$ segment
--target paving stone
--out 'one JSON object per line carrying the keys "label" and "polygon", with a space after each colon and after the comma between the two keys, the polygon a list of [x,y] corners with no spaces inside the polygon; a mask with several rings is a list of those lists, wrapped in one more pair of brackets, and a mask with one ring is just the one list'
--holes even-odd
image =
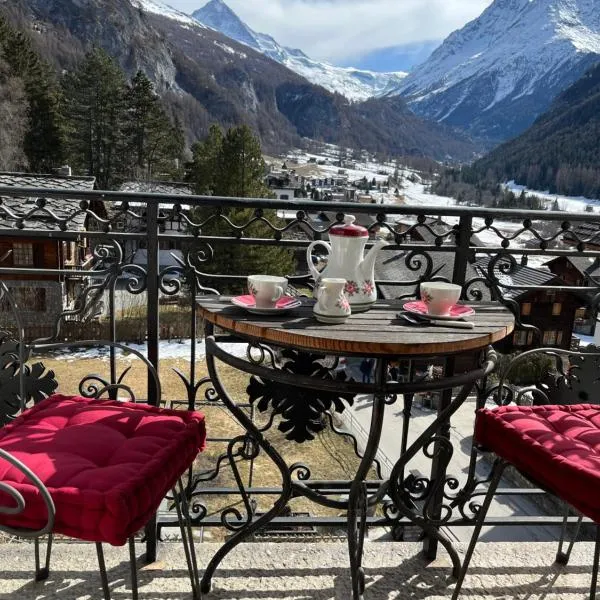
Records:
{"label": "paving stone", "polygon": [[[245,543],[233,550],[216,573],[211,592],[203,600],[349,600],[351,596],[347,550],[344,543],[284,543]],[[589,591],[593,544],[585,542],[576,544],[569,566],[560,566],[553,563],[557,544],[545,542],[530,543],[480,543],[460,598],[466,600],[582,600]],[[56,598],[63,600],[97,599],[102,597],[94,544],[57,542],[53,550],[51,573],[48,581],[37,583],[32,581],[33,547],[29,542],[0,543],[0,599],[37,600]],[[419,554],[420,544],[368,542],[365,547],[365,568],[367,579],[366,600],[448,600],[453,590],[449,560],[443,551],[435,562],[427,564]],[[184,556],[179,544],[161,543],[158,563],[142,567],[139,577],[141,600],[175,600],[191,598]],[[127,547],[106,547],[105,552],[112,597],[116,600],[131,598]],[[203,569],[219,545],[212,543],[196,544],[200,565]],[[144,552],[141,543],[138,550]]]}

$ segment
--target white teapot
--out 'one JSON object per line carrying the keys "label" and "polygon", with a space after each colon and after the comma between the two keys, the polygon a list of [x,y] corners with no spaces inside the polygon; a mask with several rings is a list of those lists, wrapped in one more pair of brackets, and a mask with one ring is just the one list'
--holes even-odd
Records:
{"label": "white teapot", "polygon": [[[377,299],[377,293],[374,281],[374,269],[375,259],[380,249],[389,244],[380,239],[364,257],[364,250],[369,237],[368,230],[364,227],[354,224],[355,219],[354,215],[345,215],[343,224],[334,225],[329,231],[330,243],[318,240],[311,243],[307,249],[307,260],[310,271],[315,279],[314,297],[318,298],[321,278],[342,278],[346,280],[345,293],[351,306],[352,312],[357,312],[368,310]],[[329,256],[327,265],[322,271],[318,271],[312,263],[312,251],[317,245],[322,245],[328,250]]]}

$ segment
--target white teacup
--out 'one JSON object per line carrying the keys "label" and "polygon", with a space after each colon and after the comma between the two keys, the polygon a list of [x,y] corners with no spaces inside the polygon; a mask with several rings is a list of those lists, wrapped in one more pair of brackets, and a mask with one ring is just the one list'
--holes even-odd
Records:
{"label": "white teacup", "polygon": [[265,275],[252,275],[247,278],[248,289],[250,293],[254,298],[256,308],[273,308],[278,300],[284,295],[287,289],[288,282],[285,277]]}
{"label": "white teacup", "polygon": [[427,305],[428,314],[439,316],[444,316],[448,315],[452,306],[456,304],[460,297],[462,289],[460,285],[439,281],[424,282],[420,284],[420,290],[421,300]]}

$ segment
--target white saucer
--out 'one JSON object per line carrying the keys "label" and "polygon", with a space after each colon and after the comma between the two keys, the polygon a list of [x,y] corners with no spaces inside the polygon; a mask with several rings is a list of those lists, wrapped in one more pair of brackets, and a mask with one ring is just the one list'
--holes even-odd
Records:
{"label": "white saucer", "polygon": [[290,296],[284,296],[277,301],[274,307],[256,307],[253,295],[243,295],[231,298],[232,304],[245,309],[251,314],[270,315],[285,313],[286,312],[301,305],[301,301],[297,298]]}

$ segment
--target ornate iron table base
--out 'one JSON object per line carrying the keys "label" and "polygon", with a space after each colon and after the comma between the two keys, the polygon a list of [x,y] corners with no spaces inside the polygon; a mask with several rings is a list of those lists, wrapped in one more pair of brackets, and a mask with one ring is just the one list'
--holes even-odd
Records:
{"label": "ornate iron table base", "polygon": [[[219,564],[232,549],[280,514],[292,498],[303,496],[323,506],[347,510],[347,533],[354,600],[363,600],[365,588],[365,577],[362,560],[368,509],[389,499],[384,505],[384,511],[398,521],[402,519],[421,528],[433,545],[433,554],[438,541],[451,556],[454,575],[458,574],[460,567],[459,558],[449,539],[439,529],[451,519],[452,507],[443,503],[449,498],[445,493],[445,486],[454,487],[455,479],[446,477],[446,468],[452,456],[452,446],[448,438],[450,418],[463,403],[477,381],[491,372],[495,363],[495,353],[489,348],[481,368],[458,376],[453,375],[452,358],[443,379],[403,383],[387,382],[388,358],[377,358],[375,382],[365,384],[316,378],[308,374],[300,374],[279,368],[272,350],[261,346],[262,360],[245,360],[228,353],[215,341],[212,324],[206,323],[206,343],[208,371],[219,399],[244,428],[245,433],[230,441],[228,451],[232,456],[237,444],[242,458],[256,457],[261,449],[276,466],[282,478],[281,490],[273,506],[258,518],[253,518],[253,507],[238,471],[233,469],[246,511],[245,517],[236,508],[228,509],[235,522],[228,521],[229,528],[236,530],[212,558],[203,575],[201,589],[204,594],[210,591],[212,578]],[[310,425],[301,418],[303,426],[299,432],[293,428],[298,425],[287,421],[294,408],[290,400],[283,404],[274,396],[289,386],[309,392],[313,398],[319,399],[321,393],[340,397],[361,393],[373,393],[372,415],[366,446],[353,480],[349,482],[350,495],[347,501],[330,498],[302,482],[303,465],[289,465],[264,435],[277,413],[284,419],[279,429],[288,433],[288,439],[312,439]],[[411,400],[415,391],[450,390],[450,394],[432,423],[409,445],[404,434],[401,454],[388,479],[383,479],[375,493],[369,494],[365,482],[375,460],[381,437],[386,405],[394,402],[398,394],[406,395]],[[258,395],[263,402],[268,395],[274,411],[268,426],[260,430],[249,416],[229,395],[220,378],[215,359],[251,375],[255,385],[271,386],[269,394],[263,389]],[[432,477],[415,481],[404,475],[407,464],[421,450],[433,461]],[[298,354],[298,361],[315,361],[314,357]],[[263,365],[266,355],[270,356],[271,367]],[[451,388],[461,388],[455,397],[451,397]],[[318,418],[312,424],[312,429],[318,431]],[[422,506],[422,515],[418,511],[416,499]],[[325,402],[321,407],[332,408]],[[252,381],[248,390],[253,393]]]}

